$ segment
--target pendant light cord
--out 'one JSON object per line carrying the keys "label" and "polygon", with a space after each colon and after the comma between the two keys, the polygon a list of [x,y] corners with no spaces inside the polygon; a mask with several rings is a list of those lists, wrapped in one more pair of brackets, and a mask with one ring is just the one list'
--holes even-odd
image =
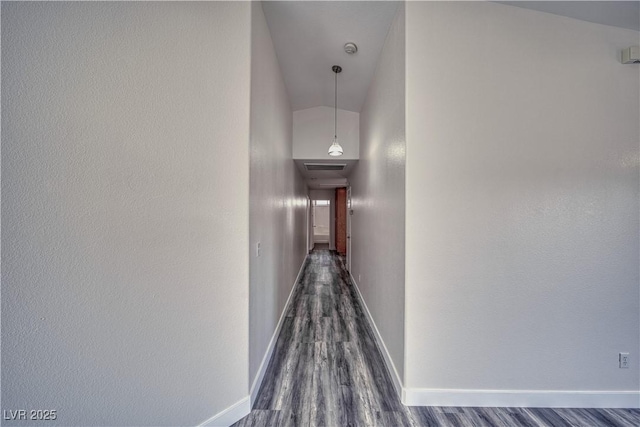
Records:
{"label": "pendant light cord", "polygon": [[333,73],[335,73],[335,87],[334,108],[334,139],[337,139],[337,74],[338,74],[337,70]]}

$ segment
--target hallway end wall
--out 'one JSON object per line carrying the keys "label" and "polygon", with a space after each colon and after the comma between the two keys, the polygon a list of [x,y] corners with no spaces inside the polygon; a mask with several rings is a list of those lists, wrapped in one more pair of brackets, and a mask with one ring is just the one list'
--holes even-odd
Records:
{"label": "hallway end wall", "polygon": [[[335,189],[330,189],[328,190],[309,190],[309,197],[312,203],[315,200],[330,200],[329,219],[329,246],[330,250],[336,250],[335,241],[335,225],[336,223],[335,218],[336,218],[335,211]],[[313,244],[311,244],[311,249],[313,248]]]}
{"label": "hallway end wall", "polygon": [[[250,261],[249,356],[249,386],[254,385],[258,376],[267,367],[265,357],[287,300],[306,255],[307,208],[307,187],[292,159],[292,113],[261,2],[252,2],[251,49],[251,112],[250,145],[250,212],[249,231],[250,235],[249,256]],[[260,242],[260,256],[257,256],[257,246]]]}
{"label": "hallway end wall", "polygon": [[[620,64],[620,50],[638,44],[639,32],[488,2],[407,2],[407,70],[406,355],[406,386],[419,399],[410,404],[453,404],[532,405],[599,405],[619,391],[617,404],[638,404],[640,315],[639,308],[639,66]],[[628,351],[636,362],[628,369],[618,368],[618,353]],[[504,391],[500,401],[492,400],[490,391]]]}
{"label": "hallway end wall", "polygon": [[[292,151],[294,159],[311,160],[315,161],[328,160],[334,161],[355,160],[359,158],[359,113],[337,108],[337,129],[338,139],[344,151],[342,156],[337,158],[328,155],[328,149],[334,129],[334,107],[319,106],[293,112],[293,144]],[[331,74],[331,68],[326,71]],[[329,143],[326,142],[329,137]]]}
{"label": "hallway end wall", "polygon": [[350,176],[353,214],[351,218],[351,271],[394,366],[390,367],[396,384],[401,384],[404,370],[404,320],[405,298],[404,290],[405,226],[405,31],[404,5],[400,4],[388,34],[360,116],[360,159]]}

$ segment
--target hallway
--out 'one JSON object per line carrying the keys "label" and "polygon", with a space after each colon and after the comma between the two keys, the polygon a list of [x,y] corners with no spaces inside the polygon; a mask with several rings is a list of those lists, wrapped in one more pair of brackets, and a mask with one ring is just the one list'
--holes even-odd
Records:
{"label": "hallway", "polygon": [[[1,2],[2,80],[0,312],[2,426],[311,426],[426,425],[575,426],[640,425],[640,96],[640,64],[633,63],[640,40],[640,0],[549,2],[440,1],[291,1],[115,2]],[[314,206],[326,214],[314,233]]]}
{"label": "hallway", "polygon": [[279,338],[252,411],[249,415],[236,423],[233,427],[260,426],[534,426],[635,426],[640,422],[640,409],[583,409],[406,407],[399,401],[383,359],[354,287],[344,266],[344,258],[326,249],[315,249],[311,254],[287,310]]}
{"label": "hallway", "polygon": [[329,250],[316,249],[311,254],[297,288],[289,306],[276,347],[252,412],[235,426],[266,425],[297,426],[314,425],[333,426],[404,425],[408,420],[402,404],[398,399],[385,365],[347,272],[344,267],[344,258]]}

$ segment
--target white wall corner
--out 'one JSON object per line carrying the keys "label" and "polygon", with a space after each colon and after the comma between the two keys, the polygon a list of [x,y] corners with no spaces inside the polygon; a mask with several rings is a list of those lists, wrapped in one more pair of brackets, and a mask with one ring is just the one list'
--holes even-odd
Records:
{"label": "white wall corner", "polygon": [[308,260],[308,254],[304,259],[297,275],[278,322],[261,363],[260,367],[251,386],[250,395],[250,406],[253,407],[254,402],[255,402],[263,380],[276,343],[279,336],[284,319],[292,297],[299,284],[300,279]]}
{"label": "white wall corner", "polygon": [[264,356],[257,374],[251,386],[250,395],[246,397],[200,424],[199,427],[226,427],[235,423],[249,414],[254,403],[263,380],[283,323],[286,312],[292,297],[298,285],[308,259],[308,255],[303,261],[298,273],[291,291],[285,304],[277,325]]}
{"label": "white wall corner", "polygon": [[566,391],[544,390],[466,390],[444,389],[404,388],[402,403],[408,406],[446,406],[469,407],[536,407],[559,408],[640,408],[640,391]]}
{"label": "white wall corner", "polygon": [[197,426],[200,427],[227,427],[235,423],[249,414],[251,410],[250,396],[246,396],[235,404],[222,411]]}
{"label": "white wall corner", "polygon": [[403,388],[402,381],[395,366],[388,350],[377,327],[355,280],[350,271],[349,275],[356,291],[358,298],[364,309],[368,321],[372,327],[378,346],[382,353],[384,360],[393,382],[394,387],[399,398],[404,404],[405,389]]}

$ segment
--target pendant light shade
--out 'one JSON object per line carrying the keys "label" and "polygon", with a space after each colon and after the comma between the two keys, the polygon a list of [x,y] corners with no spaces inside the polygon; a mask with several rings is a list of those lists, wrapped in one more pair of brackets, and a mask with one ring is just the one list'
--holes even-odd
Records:
{"label": "pendant light shade", "polygon": [[335,87],[334,110],[334,137],[331,146],[329,147],[328,154],[331,156],[335,157],[343,155],[343,147],[339,144],[337,136],[337,76],[342,70],[341,66],[335,65],[332,68],[332,70],[335,74]]}
{"label": "pendant light shade", "polygon": [[335,157],[337,156],[341,156],[343,153],[343,149],[339,143],[338,142],[337,137],[334,137],[333,141],[330,147],[329,146],[328,154]]}

